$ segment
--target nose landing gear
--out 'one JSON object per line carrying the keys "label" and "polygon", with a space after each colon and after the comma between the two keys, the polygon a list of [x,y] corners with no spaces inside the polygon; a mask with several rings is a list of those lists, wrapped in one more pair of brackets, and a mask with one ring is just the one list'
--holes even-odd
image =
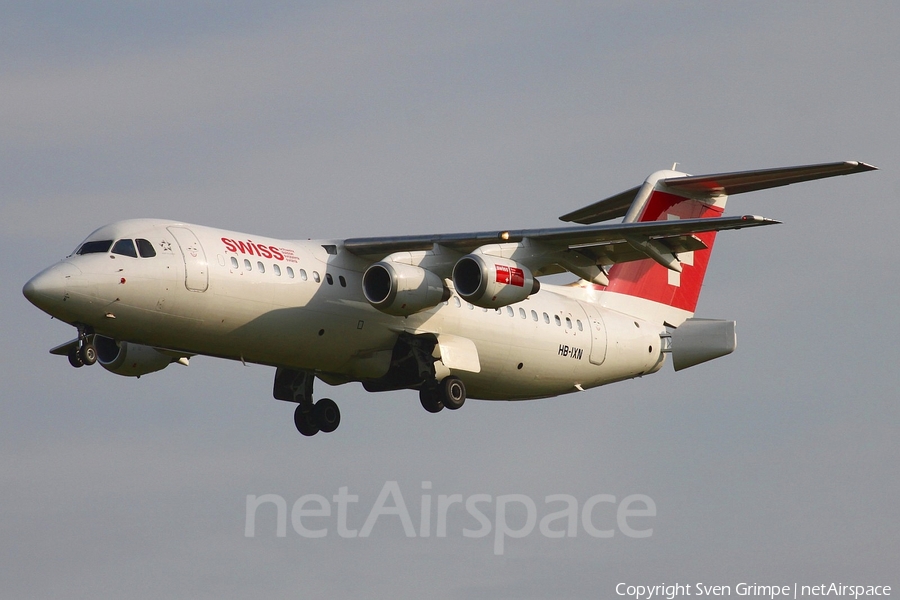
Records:
{"label": "nose landing gear", "polygon": [[70,365],[76,368],[79,368],[85,365],[93,365],[97,360],[97,352],[93,342],[93,335],[88,332],[85,328],[78,327],[78,337],[68,351],[67,355]]}

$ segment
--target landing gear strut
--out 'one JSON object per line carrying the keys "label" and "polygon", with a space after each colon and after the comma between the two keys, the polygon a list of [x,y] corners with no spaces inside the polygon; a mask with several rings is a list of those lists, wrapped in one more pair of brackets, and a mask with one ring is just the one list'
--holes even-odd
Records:
{"label": "landing gear strut", "polygon": [[298,404],[294,414],[294,422],[297,429],[303,436],[312,436],[319,432],[328,433],[335,431],[340,423],[340,412],[338,406],[333,400],[325,398],[313,403],[312,395],[314,379],[314,373],[307,371],[297,371],[288,369],[278,368],[276,371],[273,394],[276,399],[295,402]]}

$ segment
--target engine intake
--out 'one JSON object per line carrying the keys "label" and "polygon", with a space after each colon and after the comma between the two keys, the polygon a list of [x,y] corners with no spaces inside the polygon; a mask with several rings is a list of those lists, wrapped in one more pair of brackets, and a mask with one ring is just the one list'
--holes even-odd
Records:
{"label": "engine intake", "polygon": [[377,309],[388,314],[398,316],[407,316],[433,307],[449,298],[451,293],[439,276],[421,267],[388,261],[383,261],[371,265],[364,274],[362,280],[363,292],[368,302]]}
{"label": "engine intake", "polygon": [[518,302],[539,291],[541,285],[528,268],[512,260],[477,254],[470,254],[458,260],[453,270],[453,280],[456,290],[462,298],[474,305],[484,308],[497,308]]}
{"label": "engine intake", "polygon": [[173,362],[173,358],[149,346],[125,342],[119,342],[106,336],[94,335],[94,344],[97,351],[97,360],[99,364],[109,371],[119,375],[136,377],[161,370]]}

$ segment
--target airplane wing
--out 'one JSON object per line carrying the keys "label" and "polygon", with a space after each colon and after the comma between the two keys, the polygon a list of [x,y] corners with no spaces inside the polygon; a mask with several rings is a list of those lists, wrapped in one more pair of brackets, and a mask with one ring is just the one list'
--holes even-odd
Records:
{"label": "airplane wing", "polygon": [[344,248],[354,254],[376,262],[394,252],[428,251],[439,245],[465,254],[487,244],[517,243],[527,240],[546,246],[548,256],[556,252],[570,250],[589,251],[593,254],[607,256],[606,264],[646,258],[646,254],[634,250],[628,239],[648,239],[662,243],[676,253],[704,248],[703,243],[691,234],[777,224],[779,221],[752,215],[728,217],[666,221],[605,224],[583,227],[569,227],[476,232],[469,233],[345,239]]}
{"label": "airplane wing", "polygon": [[[606,275],[596,272],[614,264],[651,258],[670,269],[680,271],[678,254],[707,248],[695,234],[776,224],[775,220],[750,215],[740,216],[651,221],[637,221],[628,216],[630,210],[637,210],[657,191],[714,204],[726,196],[823,178],[874,170],[873,166],[857,161],[841,162],[696,176],[672,171],[661,171],[652,175],[641,185],[560,217],[564,221],[581,223],[585,226],[446,234],[347,239],[342,246],[351,253],[375,263],[396,252],[433,251],[441,248],[465,254],[487,245],[516,244],[531,249],[520,253],[525,265],[540,276],[568,270],[590,280],[602,281]],[[602,223],[597,222],[623,216],[627,222]],[[434,270],[442,276],[449,276],[439,267]]]}

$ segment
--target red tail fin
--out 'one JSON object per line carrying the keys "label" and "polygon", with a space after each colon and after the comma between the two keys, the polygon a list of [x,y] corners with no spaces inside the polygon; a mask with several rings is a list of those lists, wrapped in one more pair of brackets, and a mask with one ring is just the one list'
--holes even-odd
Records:
{"label": "red tail fin", "polygon": [[[650,259],[618,264],[613,266],[610,272],[610,284],[605,291],[633,296],[674,307],[691,313],[695,311],[710,255],[717,232],[707,232],[696,235],[708,248],[678,255],[681,262],[682,272],[673,271]],[[678,219],[717,217],[724,211],[724,195],[713,204],[659,190],[653,189],[636,220],[642,222]]]}

